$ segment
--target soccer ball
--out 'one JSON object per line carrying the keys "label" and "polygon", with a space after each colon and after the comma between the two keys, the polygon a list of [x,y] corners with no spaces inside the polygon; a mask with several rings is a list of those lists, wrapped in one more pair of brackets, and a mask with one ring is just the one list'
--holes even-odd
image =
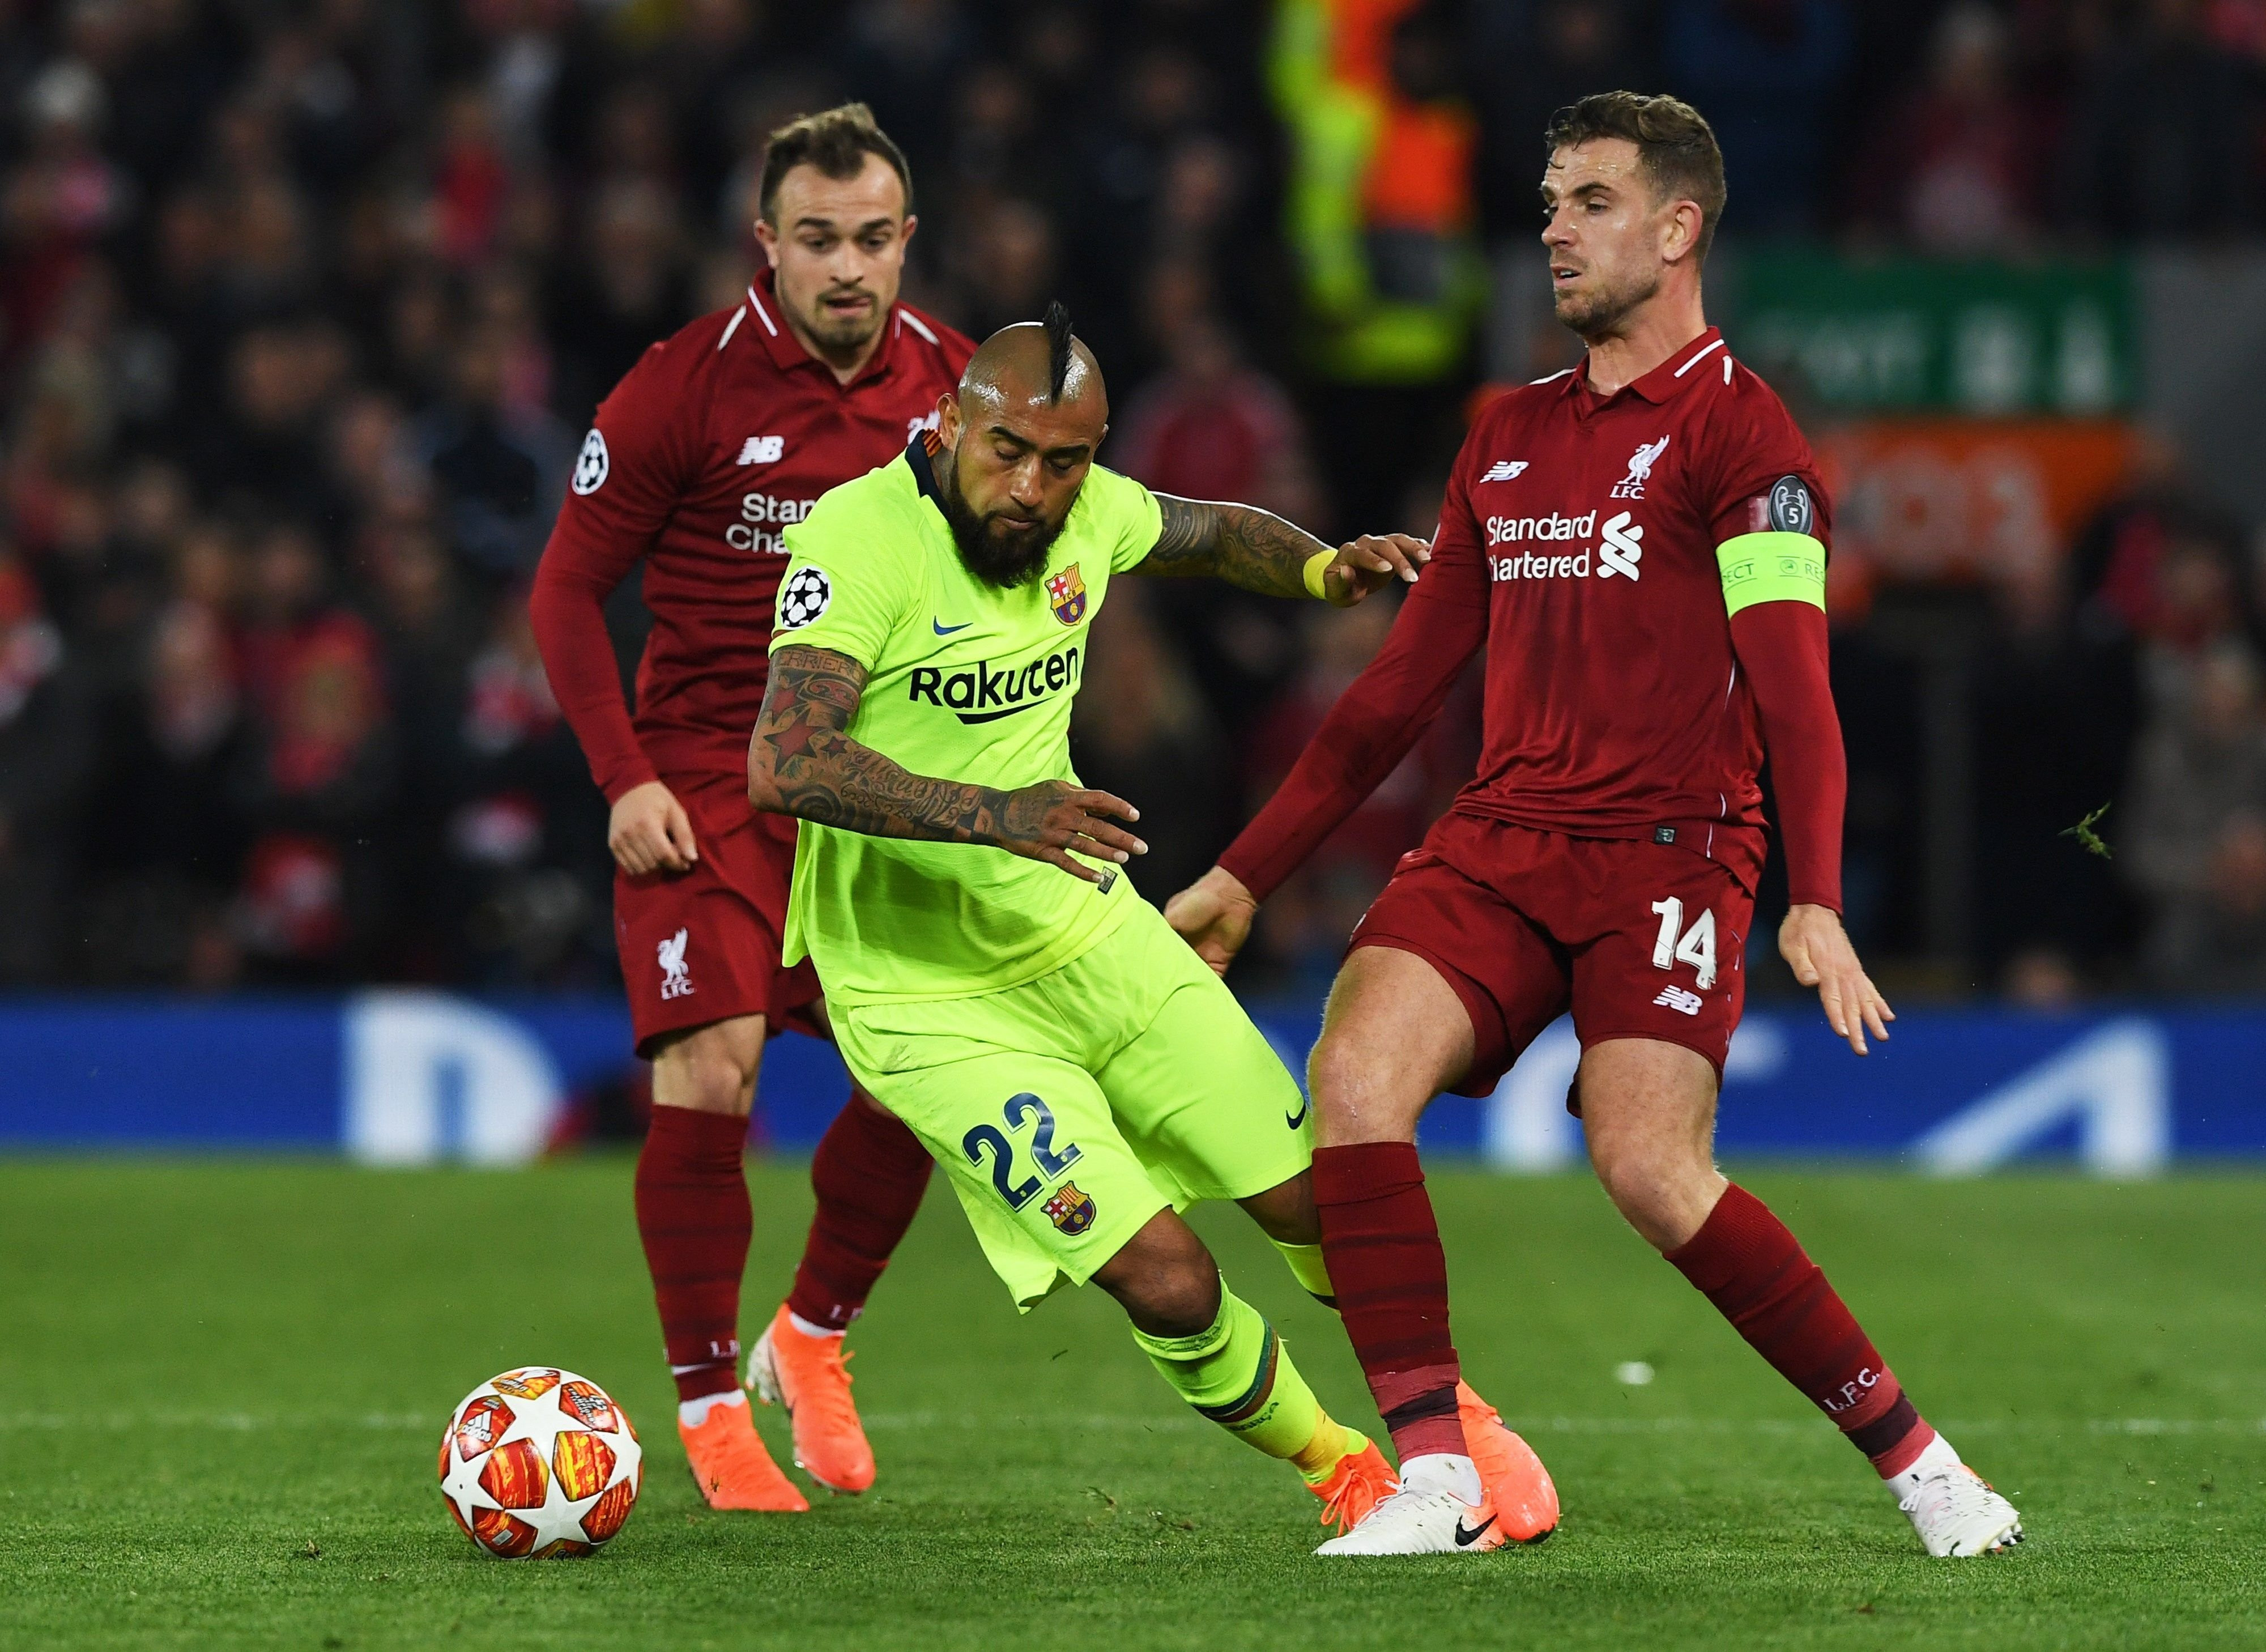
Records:
{"label": "soccer ball", "polygon": [[508,1559],[587,1556],[618,1533],[632,1509],[641,1481],[641,1447],[625,1414],[597,1384],[558,1368],[528,1367],[507,1371],[476,1388],[456,1409],[442,1436],[439,1456],[439,1480],[451,1516],[474,1544],[493,1556]]}

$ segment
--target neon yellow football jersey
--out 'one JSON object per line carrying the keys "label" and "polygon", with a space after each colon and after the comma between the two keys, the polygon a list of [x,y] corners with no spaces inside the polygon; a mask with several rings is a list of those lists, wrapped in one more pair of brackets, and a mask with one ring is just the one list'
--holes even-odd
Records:
{"label": "neon yellow football jersey", "polygon": [[[913,773],[1008,790],[1053,778],[1077,782],[1069,755],[1070,714],[1087,654],[1087,630],[1106,598],[1110,576],[1146,559],[1161,532],[1160,508],[1145,486],[1097,465],[1091,470],[1038,581],[1006,591],[968,572],[939,508],[928,453],[918,439],[896,460],[823,494],[806,519],[786,530],[789,567],[780,585],[771,650],[803,645],[841,652],[866,668],[868,682],[847,733]],[[962,997],[1012,987],[1064,965],[1104,939],[1139,898],[1121,874],[1100,887],[997,847],[873,837],[804,821],[800,823],[782,954],[788,963],[812,957],[830,999],[840,1005]]]}

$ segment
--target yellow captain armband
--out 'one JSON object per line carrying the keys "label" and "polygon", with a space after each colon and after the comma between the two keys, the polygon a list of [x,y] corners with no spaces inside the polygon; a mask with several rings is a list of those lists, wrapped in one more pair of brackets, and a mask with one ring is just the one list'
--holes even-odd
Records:
{"label": "yellow captain armband", "polygon": [[1310,596],[1318,600],[1327,600],[1327,596],[1325,577],[1327,569],[1336,559],[1338,552],[1335,549],[1325,548],[1312,554],[1303,567],[1303,581]]}
{"label": "yellow captain armband", "polygon": [[1766,530],[1738,536],[1716,547],[1727,613],[1735,616],[1747,607],[1775,601],[1803,601],[1824,610],[1826,552],[1820,542],[1808,534]]}

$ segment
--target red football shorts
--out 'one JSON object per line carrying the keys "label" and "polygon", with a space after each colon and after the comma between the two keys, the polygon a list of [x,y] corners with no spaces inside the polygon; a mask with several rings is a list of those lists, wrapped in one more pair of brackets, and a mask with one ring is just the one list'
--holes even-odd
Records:
{"label": "red football shorts", "polygon": [[1397,866],[1393,877],[1356,927],[1347,949],[1381,946],[1409,952],[1429,961],[1462,1000],[1474,1032],[1474,1058],[1457,1093],[1488,1095],[1523,1050],[1550,1023],[1570,1008],[1582,1048],[1617,1038],[1656,1039],[1691,1048],[1721,1071],[1743,1002],[1743,954],[1752,917],[1753,896],[1723,865],[1682,848],[1648,841],[1575,837],[1451,812]]}
{"label": "red football shorts", "polygon": [[772,1033],[789,1028],[818,1034],[809,1008],[821,993],[817,978],[808,959],[790,969],[781,966],[781,941],[794,850],[796,822],[792,817],[757,813],[742,823],[720,832],[695,827],[700,858],[689,872],[633,877],[616,868],[615,925],[621,967],[629,998],[638,1055],[650,1056],[652,1042],[662,1034],[738,1016],[764,1014]]}

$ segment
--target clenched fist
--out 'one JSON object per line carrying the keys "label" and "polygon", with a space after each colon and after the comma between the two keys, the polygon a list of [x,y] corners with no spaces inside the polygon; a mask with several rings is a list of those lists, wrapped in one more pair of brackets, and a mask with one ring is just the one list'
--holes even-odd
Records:
{"label": "clenched fist", "polygon": [[618,866],[632,876],[644,876],[658,869],[676,874],[689,870],[698,859],[698,849],[685,810],[665,785],[657,780],[643,783],[626,791],[612,806],[607,844]]}
{"label": "clenched fist", "polygon": [[1163,911],[1166,921],[1217,974],[1224,975],[1249,935],[1259,903],[1244,884],[1217,865],[1195,883],[1170,898]]}

